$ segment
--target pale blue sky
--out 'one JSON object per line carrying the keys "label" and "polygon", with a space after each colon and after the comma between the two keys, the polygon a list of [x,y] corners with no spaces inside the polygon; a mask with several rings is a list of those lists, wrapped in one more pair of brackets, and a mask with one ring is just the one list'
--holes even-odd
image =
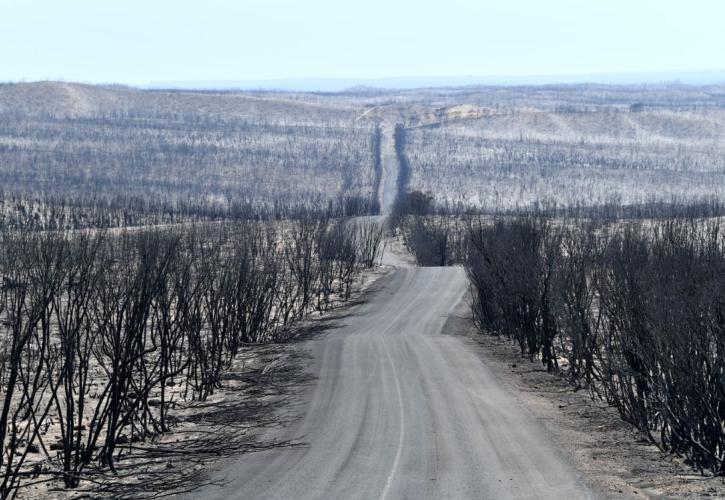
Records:
{"label": "pale blue sky", "polygon": [[439,2],[406,0],[371,0],[348,2],[341,0],[237,0],[159,1],[151,0],[0,0],[0,81],[51,79],[142,84],[153,81],[313,78],[376,78],[410,76],[575,74],[725,69],[725,1],[721,0],[576,0],[448,0]]}

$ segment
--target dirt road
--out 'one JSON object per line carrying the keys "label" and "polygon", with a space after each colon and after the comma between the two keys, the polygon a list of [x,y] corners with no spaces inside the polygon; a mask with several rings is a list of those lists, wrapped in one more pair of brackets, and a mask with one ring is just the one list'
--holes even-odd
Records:
{"label": "dirt road", "polygon": [[332,328],[300,346],[311,354],[310,368],[315,380],[301,389],[288,411],[298,419],[284,428],[270,430],[266,438],[288,439],[301,443],[302,447],[282,448],[248,454],[228,463],[212,477],[224,486],[208,486],[190,496],[196,499],[329,499],[552,498],[575,499],[592,497],[576,471],[548,440],[542,424],[519,403],[515,396],[503,389],[477,352],[474,344],[461,337],[447,334],[444,327],[452,311],[465,312],[464,294],[467,282],[462,268],[414,268],[400,267],[379,282],[369,301],[354,308]]}

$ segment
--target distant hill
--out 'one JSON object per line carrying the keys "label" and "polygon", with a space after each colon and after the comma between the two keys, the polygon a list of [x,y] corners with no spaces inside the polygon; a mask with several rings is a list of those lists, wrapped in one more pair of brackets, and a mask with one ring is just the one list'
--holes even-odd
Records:
{"label": "distant hill", "polygon": [[97,86],[60,82],[0,84],[0,190],[5,192],[48,193],[78,199],[82,197],[136,197],[165,201],[169,204],[197,203],[201,200],[230,200],[269,205],[276,202],[319,204],[345,197],[371,200],[376,167],[371,146],[375,132],[371,122],[355,122],[359,109],[334,100],[322,103],[285,94],[253,95],[249,93],[145,90],[118,86]]}
{"label": "distant hill", "polygon": [[[151,112],[155,110],[162,113],[188,113],[201,115],[245,117],[264,116],[269,117],[305,113],[312,107],[321,107],[312,102],[290,99],[283,95],[262,96],[239,92],[225,92],[221,93],[201,89],[175,90],[155,90],[113,85],[93,85],[77,83],[43,81],[37,82],[0,84],[0,113],[12,111],[33,114],[42,113],[60,116],[89,116],[101,113]],[[337,105],[333,102],[321,106],[330,109]]]}
{"label": "distant hill", "polygon": [[535,85],[597,83],[614,85],[647,84],[673,82],[694,85],[705,85],[725,83],[725,69],[716,70],[680,72],[622,73],[544,75],[492,76],[451,76],[429,77],[403,77],[363,79],[359,78],[295,79],[220,80],[192,80],[151,82],[145,88],[190,89],[207,89],[274,90],[312,92],[338,92],[350,89],[412,89],[421,88],[516,85]]}
{"label": "distant hill", "polygon": [[545,200],[567,205],[620,200],[625,203],[663,199],[725,198],[725,85],[567,83],[542,85],[435,87],[413,90],[372,90],[368,85],[344,92],[326,93],[206,89],[144,89],[116,86],[98,86],[61,82],[0,84],[0,186],[4,192],[52,193],[76,199],[82,196],[129,197],[167,201],[167,205],[236,199],[255,204],[295,201],[311,204],[342,199],[375,200],[381,180],[380,130],[392,135],[393,125],[402,125],[406,132],[401,144],[411,170],[405,189],[431,192],[439,202],[471,203],[485,207],[510,208]]}

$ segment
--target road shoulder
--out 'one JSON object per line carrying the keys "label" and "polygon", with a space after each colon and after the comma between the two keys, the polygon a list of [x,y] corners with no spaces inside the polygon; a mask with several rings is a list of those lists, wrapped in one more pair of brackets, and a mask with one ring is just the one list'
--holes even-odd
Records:
{"label": "road shoulder", "polygon": [[593,401],[586,390],[576,391],[565,379],[548,373],[540,362],[521,358],[517,347],[508,340],[478,333],[471,320],[469,301],[464,299],[449,318],[444,328],[444,334],[464,336],[504,387],[509,391],[542,423],[552,440],[579,471],[592,489],[608,498],[690,498],[725,497],[725,480],[699,475],[678,458],[664,454],[649,444],[630,426],[620,419],[615,409],[603,403]]}

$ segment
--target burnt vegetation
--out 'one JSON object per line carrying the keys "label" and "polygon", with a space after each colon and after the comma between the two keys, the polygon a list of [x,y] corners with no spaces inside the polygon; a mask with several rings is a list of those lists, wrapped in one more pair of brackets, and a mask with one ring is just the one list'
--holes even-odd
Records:
{"label": "burnt vegetation", "polygon": [[[722,103],[717,95],[693,91],[663,99],[676,89],[659,88],[631,103],[623,89],[581,89],[566,106],[559,102],[568,92],[554,86],[546,89],[492,89],[482,109],[439,108],[438,115],[397,127],[396,140],[403,181],[391,223],[421,266],[464,265],[470,281],[473,319],[480,332],[513,340],[522,357],[539,361],[551,372],[567,378],[576,389],[584,389],[617,409],[622,419],[636,427],[659,449],[683,457],[694,469],[719,476],[725,475],[725,321],[724,238],[722,230],[724,176],[721,149]],[[494,95],[504,93],[519,105],[503,104]],[[629,89],[631,96],[644,89]]]}
{"label": "burnt vegetation", "polygon": [[[356,109],[343,102],[320,103],[290,95],[154,91],[57,83],[0,85],[0,422],[0,498],[14,497],[25,486],[54,480],[70,489],[90,483],[106,488],[109,472],[123,478],[124,459],[154,448],[156,442],[180,423],[175,413],[187,403],[208,401],[220,388],[234,362],[253,346],[284,341],[297,331],[301,322],[349,300],[362,271],[378,265],[383,245],[383,227],[375,221],[350,218],[378,213],[377,191],[381,182],[380,129],[371,121],[356,121]],[[224,448],[218,435],[209,435],[209,451]],[[197,442],[196,456],[205,453]]]}
{"label": "burnt vegetation", "polygon": [[617,408],[622,418],[638,427],[660,449],[684,456],[693,467],[720,475],[725,471],[725,435],[722,424],[725,417],[725,343],[725,282],[723,278],[725,247],[721,222],[689,219],[672,219],[614,226],[568,220],[561,224],[545,218],[528,217],[470,225],[470,253],[466,268],[472,284],[474,320],[483,331],[512,338],[519,346],[522,356],[539,357],[550,371],[559,371],[563,362],[566,376],[578,387],[585,387]]}
{"label": "burnt vegetation", "polygon": [[472,317],[481,333],[506,337],[515,343],[522,357],[542,362],[550,372],[566,377],[575,389],[584,389],[615,407],[623,419],[641,431],[651,443],[663,450],[683,457],[695,469],[717,475],[725,475],[725,303],[725,239],[721,218],[664,217],[657,219],[621,220],[552,217],[540,214],[499,216],[407,216],[401,226],[403,237],[420,265],[464,265],[470,281]]}
{"label": "burnt vegetation", "polygon": [[[111,222],[120,226],[175,221],[185,218],[247,217],[259,212],[281,215],[291,206],[318,209],[331,204],[350,215],[362,215],[378,210],[373,206],[377,193],[373,186],[379,176],[379,158],[375,157],[379,133],[371,122],[355,121],[355,113],[343,105],[318,105],[280,96],[270,97],[236,94],[146,91],[67,84],[21,84],[0,86],[0,184],[3,194],[0,201],[0,217],[8,224],[42,224],[50,217],[69,227]],[[98,221],[98,210],[114,218],[110,221]]]}
{"label": "burnt vegetation", "polygon": [[438,106],[427,113],[417,113],[402,123],[400,149],[409,173],[404,186],[411,191],[430,192],[438,205],[450,207],[472,207],[489,212],[528,210],[543,204],[557,207],[649,204],[676,199],[688,203],[722,200],[725,196],[724,144],[725,132],[722,94],[719,87],[659,86],[618,86],[580,85],[565,87],[554,86],[522,87],[442,91],[432,99]]}
{"label": "burnt vegetation", "polygon": [[151,441],[174,427],[173,409],[180,400],[206,400],[218,388],[234,357],[251,344],[282,340],[290,334],[292,326],[312,313],[321,312],[350,298],[352,285],[362,269],[376,265],[381,248],[382,230],[375,222],[355,223],[303,215],[280,224],[265,222],[227,223],[211,226],[113,233],[105,231],[4,233],[0,242],[0,334],[0,382],[2,386],[2,410],[0,414],[0,436],[4,452],[0,460],[0,495],[13,497],[23,477],[59,477],[71,488],[100,468],[115,470],[115,463],[142,441]]}
{"label": "burnt vegetation", "polygon": [[598,86],[441,89],[320,94],[158,91],[43,83],[0,85],[0,475],[0,498],[14,497],[25,485],[53,480],[70,489],[119,469],[124,459],[175,429],[180,401],[208,401],[219,390],[235,359],[253,345],[287,340],[303,320],[349,300],[362,271],[378,265],[385,240],[381,224],[357,216],[379,214],[384,132],[393,119],[398,193],[389,221],[421,266],[464,265],[470,280],[474,321],[482,332],[510,338],[525,356],[611,404],[660,449],[683,456],[696,470],[725,475],[725,237],[723,233],[725,102],[721,87],[651,86]]}

